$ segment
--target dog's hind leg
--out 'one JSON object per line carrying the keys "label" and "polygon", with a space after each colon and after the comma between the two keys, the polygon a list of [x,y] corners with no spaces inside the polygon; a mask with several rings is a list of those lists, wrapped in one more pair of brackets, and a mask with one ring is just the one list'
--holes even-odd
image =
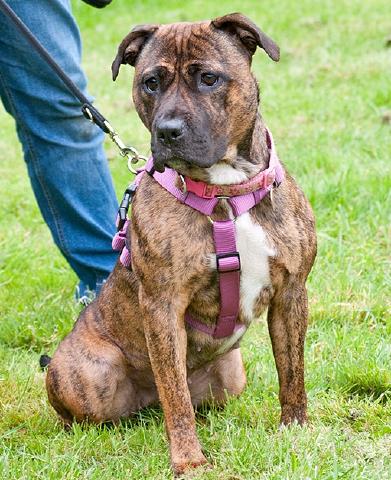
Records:
{"label": "dog's hind leg", "polygon": [[73,420],[79,422],[86,421],[95,423],[110,422],[117,422],[122,418],[128,417],[148,402],[141,398],[128,374],[128,368],[123,354],[117,347],[102,339],[91,335],[87,336],[78,331],[78,336],[73,331],[60,345],[49,365],[46,379],[46,383],[49,400],[65,425],[70,425]]}
{"label": "dog's hind leg", "polygon": [[205,366],[189,375],[188,382],[193,405],[198,406],[204,403],[212,402],[220,405],[224,404],[229,396],[237,396],[241,394],[246,384],[246,377],[241,354],[240,348],[236,348],[220,356]]}

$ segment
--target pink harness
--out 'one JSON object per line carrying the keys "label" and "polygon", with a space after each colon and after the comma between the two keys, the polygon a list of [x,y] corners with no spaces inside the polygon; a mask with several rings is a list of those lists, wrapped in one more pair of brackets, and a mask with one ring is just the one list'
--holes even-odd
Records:
{"label": "pink harness", "polygon": [[[274,186],[278,186],[284,178],[284,171],[276,153],[273,138],[270,131],[266,129],[267,137],[267,143],[270,154],[268,168],[260,172],[250,180],[237,185],[211,185],[185,177],[183,191],[178,186],[178,173],[167,166],[162,174],[154,170],[152,157],[147,163],[145,167],[140,170],[133,185],[127,189],[119,210],[120,218],[119,229],[113,239],[112,245],[114,250],[121,252],[120,261],[126,267],[131,268],[131,253],[126,237],[129,221],[127,217],[127,212],[131,199],[145,172],[151,176],[180,202],[196,210],[205,215],[210,216],[220,198],[226,199],[232,210],[234,217],[238,217],[259,203],[271,190]],[[195,329],[219,339],[231,336],[242,325],[236,323],[239,312],[240,288],[240,256],[236,246],[236,233],[235,224],[233,218],[222,221],[212,221],[213,237],[215,246],[217,271],[219,275],[220,303],[220,310],[216,325],[210,326],[194,318],[186,311],[185,319],[188,325]]]}

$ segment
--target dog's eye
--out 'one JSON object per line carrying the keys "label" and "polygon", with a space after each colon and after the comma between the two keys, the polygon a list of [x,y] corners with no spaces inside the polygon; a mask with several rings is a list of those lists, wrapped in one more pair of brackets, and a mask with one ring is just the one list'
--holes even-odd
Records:
{"label": "dog's eye", "polygon": [[157,78],[155,77],[149,77],[151,78],[147,78],[144,82],[144,86],[147,92],[149,92],[153,93],[157,91],[159,87],[159,83]]}
{"label": "dog's eye", "polygon": [[200,79],[201,77],[201,83],[204,85],[208,86],[212,86],[216,84],[219,78],[218,76],[212,73],[202,73]]}

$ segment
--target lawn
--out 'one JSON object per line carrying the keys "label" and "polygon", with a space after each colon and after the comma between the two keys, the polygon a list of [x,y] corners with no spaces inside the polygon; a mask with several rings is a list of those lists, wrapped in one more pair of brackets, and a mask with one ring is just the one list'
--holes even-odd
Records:
{"label": "lawn", "polygon": [[[306,347],[306,376],[310,422],[305,428],[278,429],[279,411],[277,377],[264,318],[254,324],[242,343],[249,384],[240,399],[230,400],[225,410],[201,410],[197,416],[198,432],[205,451],[215,469],[197,473],[193,478],[230,480],[265,479],[389,479],[391,475],[391,389],[390,254],[391,120],[391,49],[385,46],[391,31],[389,0],[353,0],[256,2],[252,0],[190,1],[115,1],[106,10],[95,10],[78,1],[73,3],[84,41],[84,65],[90,80],[90,89],[103,113],[117,126],[125,140],[147,154],[149,147],[148,133],[139,120],[130,101],[131,67],[125,67],[114,85],[111,81],[109,68],[119,42],[134,24],[206,19],[233,11],[242,11],[258,23],[281,46],[281,62],[276,64],[260,51],[255,55],[254,70],[261,84],[263,114],[276,139],[279,155],[309,197],[316,214],[319,246],[318,257],[309,280],[310,318]],[[63,431],[46,399],[43,374],[38,369],[39,354],[53,352],[60,339],[70,330],[79,310],[72,299],[76,278],[54,246],[32,194],[11,118],[0,111],[0,479],[171,479],[161,410],[150,409],[114,429],[76,426],[69,432]],[[108,140],[107,151],[118,195],[130,180],[125,164]]]}

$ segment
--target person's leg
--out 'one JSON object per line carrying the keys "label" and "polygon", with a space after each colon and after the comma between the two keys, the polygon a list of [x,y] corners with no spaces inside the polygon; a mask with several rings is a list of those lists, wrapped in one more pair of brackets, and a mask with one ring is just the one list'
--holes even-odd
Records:
{"label": "person's leg", "polygon": [[[103,134],[96,126],[85,120],[81,113],[79,103],[50,68],[15,29],[9,20],[0,11],[0,95],[6,109],[15,119],[19,138],[22,142],[24,155],[32,185],[42,214],[52,233],[54,240],[82,282],[93,290],[111,271],[118,255],[111,250],[111,239],[115,231],[115,221],[117,202],[106,158],[102,146]],[[37,0],[31,1],[9,0],[8,4],[27,25],[76,84],[86,95],[86,80],[80,65],[81,48],[79,32],[71,12],[69,0]]]}

